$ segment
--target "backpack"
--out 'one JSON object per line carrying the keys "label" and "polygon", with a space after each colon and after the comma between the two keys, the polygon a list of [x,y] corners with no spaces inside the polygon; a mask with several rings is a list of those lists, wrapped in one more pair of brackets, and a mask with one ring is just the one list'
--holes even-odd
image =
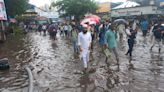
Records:
{"label": "backpack", "polygon": [[156,39],[161,39],[162,37],[162,33],[161,33],[163,29],[162,30],[162,26],[158,26],[160,25],[156,26],[155,25],[153,32]]}
{"label": "backpack", "polygon": [[137,32],[134,31],[136,30],[130,29],[131,35],[128,37],[131,39],[135,39],[136,37]]}
{"label": "backpack", "polygon": [[154,34],[155,38],[160,39],[161,39],[161,34],[160,30],[154,30]]}

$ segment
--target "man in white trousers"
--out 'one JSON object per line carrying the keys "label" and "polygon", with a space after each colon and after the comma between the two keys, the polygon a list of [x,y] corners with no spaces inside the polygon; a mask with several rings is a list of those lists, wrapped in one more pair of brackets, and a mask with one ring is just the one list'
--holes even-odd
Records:
{"label": "man in white trousers", "polygon": [[87,63],[89,62],[89,57],[91,45],[92,37],[91,38],[91,34],[88,30],[87,27],[88,26],[84,27],[83,31],[78,34],[78,43],[80,50],[80,58],[82,58],[83,63],[85,71],[86,69],[87,71],[88,65]]}

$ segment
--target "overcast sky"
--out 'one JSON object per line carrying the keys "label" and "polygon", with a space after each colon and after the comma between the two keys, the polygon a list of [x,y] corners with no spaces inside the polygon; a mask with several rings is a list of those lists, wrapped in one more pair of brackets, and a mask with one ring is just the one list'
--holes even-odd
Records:
{"label": "overcast sky", "polygon": [[[30,0],[30,3],[35,5],[39,7],[40,6],[42,6],[46,4],[50,4],[50,0]],[[105,2],[109,1],[116,2],[125,2],[127,0],[95,0],[98,1]]]}
{"label": "overcast sky", "polygon": [[127,0],[95,0],[98,1],[105,2],[109,1],[116,2],[125,2]]}

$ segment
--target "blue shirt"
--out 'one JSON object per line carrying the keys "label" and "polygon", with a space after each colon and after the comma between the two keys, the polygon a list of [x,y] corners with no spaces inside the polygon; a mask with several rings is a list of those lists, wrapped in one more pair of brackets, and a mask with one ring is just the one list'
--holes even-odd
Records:
{"label": "blue shirt", "polygon": [[142,23],[141,21],[141,26],[142,30],[148,30],[149,25],[148,22],[149,21],[143,21]]}
{"label": "blue shirt", "polygon": [[99,35],[99,39],[100,37],[99,41],[100,45],[104,45],[105,43],[105,37],[106,29],[105,28],[101,28]]}

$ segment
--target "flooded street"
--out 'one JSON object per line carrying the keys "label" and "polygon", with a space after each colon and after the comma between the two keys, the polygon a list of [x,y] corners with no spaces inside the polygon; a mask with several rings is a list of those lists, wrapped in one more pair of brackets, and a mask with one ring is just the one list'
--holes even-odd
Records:
{"label": "flooded street", "polygon": [[0,71],[0,92],[27,92],[28,84],[28,78],[27,73],[24,69],[26,65],[31,67],[34,78],[34,92],[164,92],[164,51],[163,47],[160,55],[158,52],[158,47],[154,47],[151,53],[149,49],[150,47],[150,43],[144,44],[142,39],[141,34],[138,34],[137,43],[134,48],[133,60],[128,60],[128,56],[124,55],[126,51],[126,48],[119,50],[120,64],[116,66],[115,61],[108,60],[109,66],[108,68],[105,61],[106,60],[105,56],[101,52],[100,48],[96,44],[93,51],[91,54],[91,60],[90,64],[89,73],[85,74],[82,71],[82,63],[79,59],[77,55],[74,55],[72,46],[69,41],[62,37],[58,35],[57,40],[51,40],[49,36],[45,36],[35,33],[29,33],[24,37],[20,37],[20,39],[16,37],[10,37],[6,43],[0,46],[0,56],[1,58],[5,57],[9,58],[11,67],[9,71]]}

